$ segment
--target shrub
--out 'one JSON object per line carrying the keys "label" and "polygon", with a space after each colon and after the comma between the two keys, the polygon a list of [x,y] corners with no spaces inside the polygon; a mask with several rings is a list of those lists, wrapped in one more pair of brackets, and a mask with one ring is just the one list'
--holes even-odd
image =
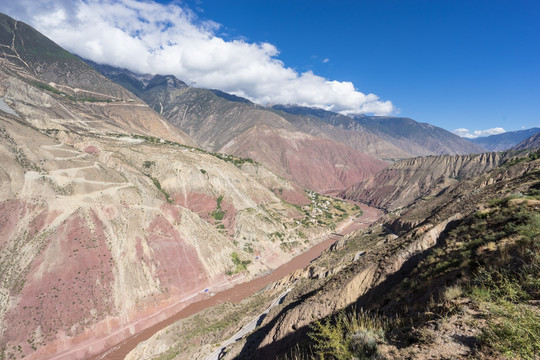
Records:
{"label": "shrub", "polygon": [[458,285],[452,285],[454,286],[447,287],[444,292],[442,298],[446,301],[448,301],[456,299],[462,296],[463,292],[460,286]]}
{"label": "shrub", "polygon": [[379,359],[378,345],[384,341],[384,337],[385,331],[388,327],[388,321],[382,317],[359,310],[353,309],[347,312],[342,311],[335,316],[326,318],[325,320],[318,320],[313,323],[308,336],[313,340],[313,350],[317,358],[324,360],[325,359],[345,360],[354,359]]}

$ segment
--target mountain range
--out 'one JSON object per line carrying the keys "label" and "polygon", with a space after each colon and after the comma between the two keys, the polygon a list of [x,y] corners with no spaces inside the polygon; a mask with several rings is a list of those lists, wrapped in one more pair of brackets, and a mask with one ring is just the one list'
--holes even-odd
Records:
{"label": "mountain range", "polygon": [[500,134],[492,135],[484,137],[480,137],[470,140],[476,144],[477,144],[490,151],[502,151],[507,150],[515,146],[522,141],[540,132],[540,128],[537,127],[529,129],[515,131],[511,131]]}
{"label": "mountain range", "polygon": [[217,290],[239,280],[247,279],[272,270],[321,240],[354,211],[354,206],[313,194],[278,176],[253,160],[209,152],[198,148],[196,142],[148,106],[134,94],[99,74],[78,58],[68,53],[25,24],[0,15],[0,35],[3,51],[0,57],[0,157],[0,220],[0,346],[3,357],[24,356],[35,359],[59,355],[78,347],[83,357],[130,335],[131,331],[147,327],[160,320],[159,316],[175,311],[200,297],[199,291],[209,288]]}
{"label": "mountain range", "polygon": [[[26,24],[0,13],[0,293],[0,359],[81,359],[119,348],[124,341],[191,306],[195,307],[238,283],[263,280],[314,247],[339,238],[333,247],[310,265],[269,283],[237,304],[222,303],[174,323],[135,348],[128,358],[204,358],[245,325],[256,325],[238,341],[231,341],[218,357],[247,359],[280,356],[300,358],[327,345],[321,334],[333,334],[332,339],[345,339],[353,350],[372,344],[388,356],[407,358],[418,354],[404,334],[426,342],[425,352],[436,351],[438,338],[454,344],[443,356],[469,356],[468,336],[503,320],[494,300],[486,305],[472,295],[469,274],[480,274],[484,262],[499,265],[501,274],[524,280],[507,309],[523,305],[536,325],[537,281],[537,260],[539,166],[536,134],[507,153],[482,153],[484,149],[441,128],[400,117],[346,116],[329,111],[292,105],[263,106],[218,90],[193,88],[171,75],[147,75],[80,60]],[[360,316],[364,326],[346,330],[339,324],[339,314]],[[457,337],[448,339],[433,314],[460,323],[450,329]],[[485,321],[472,325],[457,316],[474,311]],[[461,295],[444,297],[449,286],[460,286]],[[315,339],[320,348],[305,348],[308,339]],[[494,344],[481,340],[491,351],[498,351]]]}
{"label": "mountain range", "polygon": [[205,149],[254,159],[278,174],[302,186],[326,193],[335,193],[369,177],[384,167],[385,163],[375,160],[391,160],[429,154],[460,154],[484,151],[480,147],[447,131],[428,124],[420,124],[411,119],[403,118],[356,116],[350,117],[319,109],[296,106],[275,106],[268,108],[257,105],[247,100],[215,90],[193,88],[171,75],[140,75],[125,69],[120,69],[88,62],[112,80],[132,91],[173,124],[188,134]]}

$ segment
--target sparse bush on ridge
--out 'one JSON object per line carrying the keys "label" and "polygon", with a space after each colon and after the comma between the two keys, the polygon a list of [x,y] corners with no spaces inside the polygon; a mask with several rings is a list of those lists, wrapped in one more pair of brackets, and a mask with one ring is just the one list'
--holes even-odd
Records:
{"label": "sparse bush on ridge", "polygon": [[363,310],[354,308],[348,311],[341,311],[336,315],[322,320],[318,320],[311,324],[308,335],[312,342],[311,351],[316,359],[325,360],[376,359],[380,358],[378,347],[384,340],[386,331],[389,327],[389,321],[383,317]]}

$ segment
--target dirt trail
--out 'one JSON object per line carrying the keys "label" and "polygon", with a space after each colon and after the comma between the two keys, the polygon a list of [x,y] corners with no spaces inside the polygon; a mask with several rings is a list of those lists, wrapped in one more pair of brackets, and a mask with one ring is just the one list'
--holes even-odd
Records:
{"label": "dirt trail", "polygon": [[[318,257],[342,235],[348,234],[361,228],[366,228],[381,216],[381,211],[363,204],[358,204],[363,211],[363,215],[357,219],[353,218],[336,230],[337,235],[333,235],[312,247],[307,251],[295,257],[269,274],[237,285],[224,291],[218,292],[213,297],[205,298],[198,291],[182,301],[192,301],[196,298],[201,300],[192,302],[171,316],[151,326],[116,344],[110,342],[117,341],[117,336],[128,331],[133,324],[90,344],[86,343],[68,351],[49,358],[55,360],[75,358],[77,354],[91,352],[93,348],[109,349],[89,359],[96,360],[118,360],[122,359],[141,342],[146,340],[162,329],[181,319],[186,318],[208,308],[223,302],[232,302],[236,303],[254,294],[269,284],[278,280],[296,270],[306,267],[313,260]],[[140,319],[139,324],[161,315],[163,310],[149,316],[148,319]]]}

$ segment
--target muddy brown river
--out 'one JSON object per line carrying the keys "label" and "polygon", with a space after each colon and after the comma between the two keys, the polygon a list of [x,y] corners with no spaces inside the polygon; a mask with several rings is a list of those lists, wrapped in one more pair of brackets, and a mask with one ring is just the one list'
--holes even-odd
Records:
{"label": "muddy brown river", "polygon": [[[181,319],[186,318],[208,308],[223,302],[238,302],[254,294],[269,284],[278,280],[296,270],[306,267],[312,261],[321,255],[323,251],[331,246],[340,236],[332,236],[309,249],[276,269],[270,274],[236,285],[233,287],[217,293],[213,296],[190,304],[175,314],[164,320],[139,332],[102,353],[89,358],[93,360],[120,360],[125,358],[129,352],[135,348],[138,344],[148,339],[162,329]],[[363,204],[359,204],[363,212],[362,216],[346,225],[340,232],[340,235],[345,235],[361,228],[366,228],[380,217],[381,211]]]}

